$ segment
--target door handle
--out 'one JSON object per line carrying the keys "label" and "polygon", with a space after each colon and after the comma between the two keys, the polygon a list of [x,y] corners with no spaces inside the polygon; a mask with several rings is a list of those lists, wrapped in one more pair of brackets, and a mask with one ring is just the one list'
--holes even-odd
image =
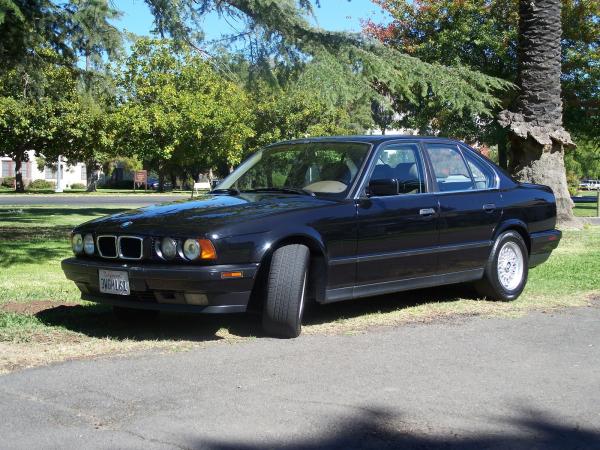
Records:
{"label": "door handle", "polygon": [[483,205],[483,210],[486,212],[491,213],[495,211],[496,207],[496,205],[492,203],[488,203]]}
{"label": "door handle", "polygon": [[434,208],[423,208],[425,209],[420,209],[419,214],[422,216],[427,216],[434,215],[436,211],[435,210]]}

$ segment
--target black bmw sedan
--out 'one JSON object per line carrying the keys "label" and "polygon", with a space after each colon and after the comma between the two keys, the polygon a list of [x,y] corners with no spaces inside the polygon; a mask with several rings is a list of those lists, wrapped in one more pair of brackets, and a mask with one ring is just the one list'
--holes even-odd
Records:
{"label": "black bmw sedan", "polygon": [[436,137],[396,136],[351,136],[306,139],[276,143],[253,154],[204,198],[147,207],[97,219],[78,226],[72,232],[73,257],[62,261],[63,272],[81,289],[83,299],[112,305],[119,316],[130,317],[143,310],[212,313],[242,312],[255,308],[261,311],[264,330],[275,337],[297,337],[300,333],[304,308],[308,301],[325,303],[453,283],[474,283],[480,294],[490,300],[513,300],[521,294],[527,281],[528,269],[545,261],[558,244],[562,234],[556,228],[556,204],[550,187],[515,182],[494,164],[463,143]]}

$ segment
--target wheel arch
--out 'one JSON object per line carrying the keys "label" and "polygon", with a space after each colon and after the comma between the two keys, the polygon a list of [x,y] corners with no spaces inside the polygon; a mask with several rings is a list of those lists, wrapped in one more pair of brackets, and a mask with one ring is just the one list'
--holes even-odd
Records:
{"label": "wheel arch", "polygon": [[498,226],[494,235],[494,241],[503,233],[507,231],[515,231],[519,233],[523,239],[526,245],[529,256],[531,253],[531,241],[527,225],[523,221],[516,219],[512,219],[503,222]]}
{"label": "wheel arch", "polygon": [[273,252],[282,246],[296,244],[305,245],[310,250],[310,256],[308,286],[311,300],[315,300],[320,303],[325,297],[325,289],[327,282],[327,255],[325,246],[321,240],[314,236],[304,233],[292,233],[278,238],[271,243],[261,256],[259,266],[251,296],[249,305],[249,309],[257,310],[261,308],[264,298],[264,288],[265,288]]}

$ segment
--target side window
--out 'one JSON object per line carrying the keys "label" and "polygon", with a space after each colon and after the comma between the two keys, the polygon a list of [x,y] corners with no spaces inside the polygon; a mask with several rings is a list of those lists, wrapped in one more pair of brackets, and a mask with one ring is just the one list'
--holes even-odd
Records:
{"label": "side window", "polygon": [[463,151],[463,154],[466,160],[472,175],[475,186],[475,189],[489,189],[495,187],[495,175],[490,167],[485,164],[467,151]]}
{"label": "side window", "polygon": [[398,194],[413,194],[425,192],[425,179],[423,175],[423,166],[419,151],[417,144],[409,143],[405,144],[391,144],[384,147],[379,153],[376,164],[369,180],[394,179],[398,181]]}
{"label": "side window", "polygon": [[470,190],[474,189],[474,184],[466,164],[457,146],[450,144],[427,144],[427,151],[432,164],[435,177],[440,191],[445,192],[453,191]]}

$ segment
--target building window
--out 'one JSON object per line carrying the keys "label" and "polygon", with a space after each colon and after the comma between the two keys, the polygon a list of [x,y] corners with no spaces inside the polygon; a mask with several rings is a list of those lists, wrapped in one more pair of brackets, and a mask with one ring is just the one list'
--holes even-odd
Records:
{"label": "building window", "polygon": [[81,180],[83,181],[87,181],[87,169],[84,163],[83,165],[82,163],[81,168]]}
{"label": "building window", "polygon": [[1,175],[4,179],[4,177],[9,177],[13,176],[14,172],[14,164],[13,162],[8,160],[3,160],[5,161],[2,161]]}
{"label": "building window", "polygon": [[44,178],[47,180],[52,180],[56,179],[56,169],[52,167],[45,167],[44,174]]}
{"label": "building window", "polygon": [[23,175],[23,178],[27,179],[31,179],[31,161],[22,164],[22,166],[21,171]]}

